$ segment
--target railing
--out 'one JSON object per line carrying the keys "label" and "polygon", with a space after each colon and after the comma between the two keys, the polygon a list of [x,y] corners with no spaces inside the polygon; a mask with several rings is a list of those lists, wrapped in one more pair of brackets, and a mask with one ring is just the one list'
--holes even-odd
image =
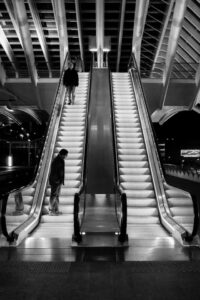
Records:
{"label": "railing", "polygon": [[[131,67],[129,71],[131,75],[133,87],[136,86],[134,89],[136,93],[136,100],[138,108],[140,115],[141,123],[143,128],[143,132],[147,149],[147,154],[149,158],[149,162],[151,171],[153,175],[152,177],[154,184],[155,191],[158,204],[158,208],[160,213],[161,222],[172,232],[179,238],[186,240],[193,239],[193,233],[191,234],[182,226],[174,220],[171,214],[165,192],[164,187],[164,182],[167,187],[164,176],[164,169],[161,162],[158,150],[158,146],[156,145],[154,133],[150,116],[148,112],[148,108],[144,94],[142,86],[136,61],[134,55],[132,55],[129,66]],[[198,223],[196,219],[199,219],[199,212],[197,212],[198,206],[194,205],[195,221],[194,227],[198,225],[195,225]],[[193,232],[195,233],[197,229],[193,228]]]}
{"label": "railing", "polygon": [[[85,212],[85,201],[86,196],[85,192],[86,184],[86,161],[87,157],[88,139],[88,135],[89,127],[88,129],[89,117],[90,98],[91,90],[92,72],[92,68],[91,66],[90,75],[88,88],[87,97],[87,106],[85,124],[85,129],[86,131],[85,136],[83,154],[82,165],[81,184],[80,182],[79,192],[74,195],[74,231],[73,235],[72,240],[78,243],[82,241],[81,228],[81,227]],[[80,214],[81,203],[82,205],[82,211]],[[80,217],[81,213],[82,213],[82,217]]]}
{"label": "railing", "polygon": [[[115,192],[115,206],[116,214],[120,230],[119,237],[118,235],[118,240],[122,243],[128,240],[127,229],[127,198],[126,194],[122,189],[120,185],[119,178],[119,172],[118,157],[116,139],[116,130],[115,126],[116,122],[115,121],[114,110],[113,91],[112,84],[111,71],[110,74],[109,82],[110,86],[111,104],[111,109],[112,127],[113,145],[113,149],[115,164],[115,176],[114,180]],[[120,201],[117,200],[120,199]]]}
{"label": "railing", "polygon": [[[27,236],[28,232],[29,232],[36,226],[39,221],[40,214],[44,195],[46,184],[47,184],[49,168],[50,168],[50,163],[52,156],[58,128],[60,120],[61,112],[63,106],[64,100],[64,96],[65,90],[63,86],[62,81],[63,76],[65,67],[67,63],[69,56],[67,55],[64,63],[57,89],[53,107],[51,117],[49,123],[45,141],[43,147],[39,164],[38,163],[38,168],[36,176],[34,182],[37,183],[34,194],[33,201],[30,213],[28,219],[26,220],[13,231],[11,232],[10,237],[14,238],[16,240],[22,239]],[[21,188],[16,191],[21,191],[24,187]],[[8,242],[9,240],[8,236],[7,238]]]}
{"label": "railing", "polygon": [[166,174],[179,177],[185,179],[190,180],[196,182],[200,182],[200,168],[197,169],[195,168],[183,167],[171,164],[164,164],[164,166]]}

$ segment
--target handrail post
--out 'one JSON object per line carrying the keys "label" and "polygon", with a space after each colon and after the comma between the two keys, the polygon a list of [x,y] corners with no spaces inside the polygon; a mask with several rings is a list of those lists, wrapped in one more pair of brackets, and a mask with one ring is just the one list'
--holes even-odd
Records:
{"label": "handrail post", "polygon": [[127,229],[127,198],[125,193],[122,193],[121,197],[122,209],[122,214],[120,228],[120,233],[118,237],[119,242],[123,243],[128,240]]}
{"label": "handrail post", "polygon": [[0,224],[0,232],[2,232],[2,234],[6,237],[8,242],[11,243],[14,241],[14,235],[12,232],[11,235],[8,234],[6,222],[6,212],[7,202],[9,195],[10,194],[3,194],[5,195],[0,195],[0,205],[1,209]]}
{"label": "handrail post", "polygon": [[199,205],[198,201],[194,195],[191,195],[193,201],[194,217],[194,221],[193,230],[191,234],[188,234],[188,231],[186,237],[185,236],[185,241],[190,242],[192,242],[194,237],[198,234],[199,224],[199,217],[200,219],[199,212]]}
{"label": "handrail post", "polygon": [[79,206],[80,198],[78,193],[75,193],[74,198],[74,233],[72,239],[78,243],[82,241],[82,237],[80,231],[79,213]]}
{"label": "handrail post", "polygon": [[18,190],[15,194],[14,196],[15,200],[15,210],[14,214],[16,215],[20,215],[23,214],[24,208],[24,206],[22,194],[20,190]]}

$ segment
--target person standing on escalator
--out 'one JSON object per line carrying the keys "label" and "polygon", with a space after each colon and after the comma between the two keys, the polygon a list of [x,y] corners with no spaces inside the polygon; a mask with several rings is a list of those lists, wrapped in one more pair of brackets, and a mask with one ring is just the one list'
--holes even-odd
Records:
{"label": "person standing on escalator", "polygon": [[79,84],[79,79],[77,71],[75,70],[73,62],[69,62],[68,65],[68,69],[66,69],[63,78],[63,84],[66,86],[68,98],[68,104],[74,104],[75,96],[75,89]]}
{"label": "person standing on escalator", "polygon": [[65,161],[64,161],[68,154],[68,150],[64,149],[61,149],[57,156],[53,159],[51,166],[49,181],[51,187],[51,191],[49,203],[49,214],[52,215],[58,215],[62,213],[60,212],[59,211],[59,196],[62,183],[64,186],[65,166]]}

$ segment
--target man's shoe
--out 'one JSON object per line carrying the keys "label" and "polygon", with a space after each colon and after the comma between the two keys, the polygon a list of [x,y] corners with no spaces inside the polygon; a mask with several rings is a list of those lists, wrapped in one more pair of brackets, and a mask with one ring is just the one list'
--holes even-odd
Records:
{"label": "man's shoe", "polygon": [[56,216],[57,215],[56,212],[55,212],[51,210],[49,210],[49,215],[52,216]]}
{"label": "man's shoe", "polygon": [[58,215],[62,215],[62,212],[60,211],[56,211],[55,214]]}

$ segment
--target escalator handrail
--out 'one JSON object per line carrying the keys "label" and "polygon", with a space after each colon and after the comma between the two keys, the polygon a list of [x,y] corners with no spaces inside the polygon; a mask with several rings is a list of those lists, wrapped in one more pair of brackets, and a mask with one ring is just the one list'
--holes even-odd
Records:
{"label": "escalator handrail", "polygon": [[64,71],[70,56],[71,55],[67,54],[65,59],[58,84],[51,116],[47,133],[41,156],[40,163],[40,167],[38,170],[35,181],[37,180],[37,184],[35,190],[33,201],[30,213],[27,219],[15,229],[11,233],[15,238],[17,240],[21,234],[21,239],[28,234],[28,232],[34,228],[37,224],[39,220],[45,190],[48,179],[48,174],[50,166],[50,162],[53,155],[54,146],[58,128],[61,116],[61,112],[64,104],[65,88],[62,81],[63,79]]}
{"label": "escalator handrail", "polygon": [[[154,182],[154,186],[156,194],[156,198],[158,203],[158,207],[160,214],[160,216],[165,225],[175,232],[179,234],[182,240],[183,239],[190,234],[184,227],[174,220],[171,214],[165,192],[164,187],[165,180],[164,175],[162,171],[161,164],[159,159],[158,150],[157,150],[152,128],[151,119],[148,113],[147,106],[145,99],[145,97],[142,86],[136,61],[134,56],[132,53],[132,57],[134,64],[129,71],[132,81],[133,89],[135,93],[137,105],[139,109],[138,108],[138,112],[144,117],[141,118],[141,123],[145,123],[144,124],[143,128],[147,129],[143,131],[144,138],[149,142],[144,144],[149,148],[146,155],[150,156],[149,161],[151,172],[155,175],[152,178]],[[135,80],[133,79],[136,75],[137,85],[140,85],[134,90],[134,84]],[[140,99],[136,92],[139,88],[140,92]],[[152,147],[150,147],[150,143],[152,143]]]}
{"label": "escalator handrail", "polygon": [[73,213],[74,219],[74,226],[73,241],[78,242],[80,242],[82,239],[81,235],[80,230],[85,213],[85,198],[84,201],[84,206],[82,218],[81,223],[80,220],[79,216],[80,204],[80,199],[81,195],[85,193],[87,179],[86,176],[86,161],[87,157],[88,141],[89,130],[88,126],[89,122],[89,117],[90,119],[89,113],[91,89],[92,75],[92,63],[91,66],[89,74],[89,83],[87,91],[87,105],[85,123],[85,137],[83,142],[84,146],[83,150],[82,167],[82,171],[80,184],[77,193],[75,193],[74,198],[74,209]]}
{"label": "escalator handrail", "polygon": [[[114,163],[115,171],[114,180],[115,192],[120,195],[121,207],[121,217],[120,221],[117,216],[117,218],[120,230],[120,234],[118,238],[120,242],[124,242],[128,239],[127,232],[127,198],[126,194],[122,188],[121,189],[119,178],[119,167],[118,160],[117,143],[116,126],[115,128],[116,121],[115,119],[114,108],[113,92],[112,81],[111,72],[109,69],[109,82],[111,101],[111,111],[112,129],[113,145]],[[116,215],[117,215],[117,205],[115,201],[115,205]]]}

